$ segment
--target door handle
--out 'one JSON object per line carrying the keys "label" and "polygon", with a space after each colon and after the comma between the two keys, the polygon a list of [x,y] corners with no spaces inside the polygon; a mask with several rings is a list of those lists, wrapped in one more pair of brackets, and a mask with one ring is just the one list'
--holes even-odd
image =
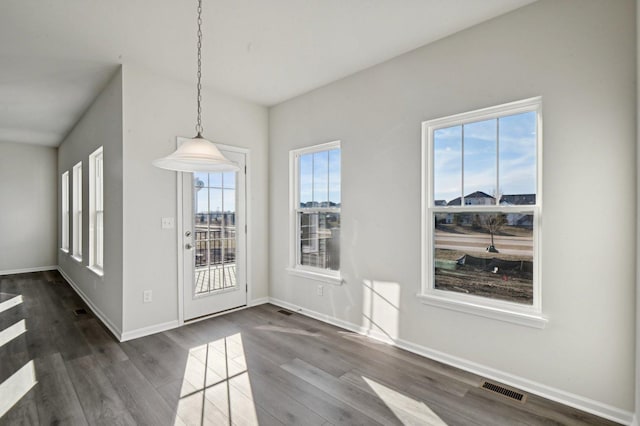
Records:
{"label": "door handle", "polygon": [[189,243],[185,244],[185,249],[187,250],[191,250],[193,249],[193,245]]}

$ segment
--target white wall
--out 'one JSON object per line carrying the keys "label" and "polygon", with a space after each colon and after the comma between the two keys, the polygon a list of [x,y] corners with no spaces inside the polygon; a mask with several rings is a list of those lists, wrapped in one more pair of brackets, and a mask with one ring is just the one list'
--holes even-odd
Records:
{"label": "white wall", "polygon": [[58,217],[57,202],[57,149],[39,146],[5,142],[0,144],[0,217],[0,274],[44,268],[49,268],[57,264],[57,224]]}
{"label": "white wall", "polygon": [[[634,335],[636,190],[635,173],[635,91],[635,14],[633,1],[580,1],[544,0],[482,24],[272,108],[270,112],[270,293],[275,298],[357,326],[366,326],[368,310],[364,281],[372,280],[398,301],[399,309],[371,313],[385,334],[402,340],[594,401],[630,413],[634,407]],[[546,329],[540,330],[423,305],[415,297],[420,287],[421,121],[539,95],[543,97],[544,137],[544,204],[542,238],[542,308],[550,320]],[[292,149],[340,139],[342,143],[342,270],[346,283],[342,286],[325,285],[325,296],[315,296],[316,282],[288,274],[288,152]]]}
{"label": "white wall", "polygon": [[[124,112],[125,116],[124,157],[124,256],[125,260],[124,271],[124,331],[130,333],[163,324],[174,324],[178,322],[177,230],[161,230],[161,217],[177,217],[177,173],[156,168],[150,162],[171,153],[176,148],[176,136],[193,137],[196,116],[195,101],[195,85],[174,81],[128,63],[124,68]],[[215,142],[250,149],[250,180],[251,207],[248,226],[252,245],[250,270],[252,274],[249,284],[253,300],[268,296],[268,199],[267,151],[268,125],[268,109],[214,91],[203,90],[203,123],[206,137]],[[153,290],[153,303],[143,304],[143,290]]]}
{"label": "white wall", "polygon": [[635,425],[640,424],[640,268],[637,267],[640,263],[640,218],[638,214],[640,210],[640,114],[640,33],[640,0],[636,0],[636,76],[636,98],[637,106],[636,110],[637,138],[636,153],[637,159],[636,168],[637,190],[637,206],[636,210],[637,214],[636,219],[636,314],[636,350],[635,375],[636,379],[635,398]]}
{"label": "white wall", "polygon": [[[89,222],[87,214],[83,221],[83,259],[81,263],[72,258],[70,254],[58,250],[58,263],[61,270],[72,282],[78,291],[85,296],[116,335],[119,335],[122,328],[123,260],[122,254],[123,244],[122,230],[123,204],[122,155],[123,123],[122,90],[122,71],[120,67],[111,80],[58,148],[58,176],[68,169],[72,188],[73,173],[72,168],[78,161],[82,161],[83,169],[83,212],[89,212],[89,167],[88,158],[98,147],[103,146],[104,173],[104,276],[100,277],[87,268],[89,256]],[[58,224],[58,235],[60,235],[60,224]],[[72,194],[70,189],[70,207]]]}

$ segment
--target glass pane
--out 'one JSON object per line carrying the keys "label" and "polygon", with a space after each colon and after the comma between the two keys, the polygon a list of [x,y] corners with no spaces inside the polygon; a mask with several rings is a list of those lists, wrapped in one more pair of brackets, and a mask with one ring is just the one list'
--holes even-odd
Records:
{"label": "glass pane", "polygon": [[222,186],[223,173],[221,172],[216,172],[214,173],[210,173],[208,174],[209,178],[209,187],[221,188]]}
{"label": "glass pane", "polygon": [[329,204],[333,207],[340,206],[341,202],[341,153],[340,149],[336,149],[329,151]]}
{"label": "glass pane", "polygon": [[223,216],[224,220],[223,224],[224,226],[223,233],[222,237],[225,238],[231,235],[235,236],[235,227],[236,223],[235,212],[235,197],[236,193],[234,189],[223,189],[223,201],[224,209]]}
{"label": "glass pane", "polygon": [[500,203],[506,205],[536,205],[536,112],[533,111],[515,115],[499,118],[499,179],[501,198]]}
{"label": "glass pane", "polygon": [[328,151],[321,152],[317,152],[313,154],[313,202],[315,207],[328,206],[329,195],[328,194],[328,176],[329,172]]}
{"label": "glass pane", "polygon": [[195,262],[194,291],[196,295],[209,292],[210,291],[209,278],[209,241],[196,241],[194,253]]}
{"label": "glass pane", "polygon": [[462,194],[461,182],[462,178],[462,126],[456,126],[454,127],[446,128],[435,130],[433,137],[433,181],[434,203],[436,206],[449,204],[454,205],[460,205],[460,198]]}
{"label": "glass pane", "polygon": [[222,243],[222,239],[216,238],[218,239],[213,239],[209,241],[209,263],[212,265],[218,265],[222,263],[223,256],[222,249],[223,245]]}
{"label": "glass pane", "polygon": [[97,266],[104,267],[104,260],[103,256],[104,254],[103,250],[104,244],[103,240],[104,230],[104,215],[103,211],[96,211],[96,256],[95,263]]}
{"label": "glass pane", "polygon": [[205,294],[217,290],[235,286],[236,280],[235,269],[236,229],[236,207],[235,172],[194,174],[194,202],[195,206],[194,229],[195,294]]}
{"label": "glass pane", "polygon": [[208,173],[204,172],[195,172],[194,175],[193,180],[194,186],[195,188],[199,188],[208,187]]}
{"label": "glass pane", "polygon": [[310,266],[324,269],[335,270],[339,270],[340,266],[340,213],[299,213],[299,230],[300,234],[299,261],[300,265]]}
{"label": "glass pane", "polygon": [[208,254],[207,249],[208,241],[199,239],[195,243],[195,264],[196,268],[201,267],[208,265]]}
{"label": "glass pane", "polygon": [[465,205],[486,205],[497,204],[494,196],[497,191],[496,185],[497,173],[497,119],[492,119],[464,125],[464,181],[463,188],[465,200]]}
{"label": "glass pane", "polygon": [[485,213],[439,213],[434,217],[435,288],[439,290],[458,292],[529,305],[533,304],[533,212],[503,213],[497,212]]}
{"label": "glass pane", "polygon": [[223,211],[223,199],[222,194],[223,190],[216,188],[210,188],[206,191],[208,191],[209,197],[209,211],[213,213],[219,213]]}
{"label": "glass pane", "polygon": [[194,188],[195,220],[195,224],[196,226],[208,223],[208,214],[209,210],[208,193],[208,189],[198,188]]}
{"label": "glass pane", "polygon": [[299,181],[300,183],[299,192],[300,207],[311,207],[311,205],[313,194],[312,190],[313,180],[313,154],[301,155],[299,161],[299,174],[300,172]]}
{"label": "glass pane", "polygon": [[226,265],[235,263],[236,259],[236,239],[224,239],[224,245],[225,249],[224,254],[224,258],[223,260]]}
{"label": "glass pane", "polygon": [[223,175],[222,179],[223,187],[226,188],[235,188],[236,172],[224,172]]}

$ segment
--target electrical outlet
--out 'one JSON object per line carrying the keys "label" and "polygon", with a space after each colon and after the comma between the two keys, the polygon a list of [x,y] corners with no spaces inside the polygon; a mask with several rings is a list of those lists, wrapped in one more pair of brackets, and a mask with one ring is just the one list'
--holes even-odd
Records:
{"label": "electrical outlet", "polygon": [[318,285],[317,288],[317,295],[319,296],[323,296],[323,285]]}
{"label": "electrical outlet", "polygon": [[172,217],[163,217],[161,220],[161,228],[164,229],[173,229],[175,225],[174,218]]}
{"label": "electrical outlet", "polygon": [[145,290],[143,293],[143,303],[148,303],[152,302],[152,290]]}

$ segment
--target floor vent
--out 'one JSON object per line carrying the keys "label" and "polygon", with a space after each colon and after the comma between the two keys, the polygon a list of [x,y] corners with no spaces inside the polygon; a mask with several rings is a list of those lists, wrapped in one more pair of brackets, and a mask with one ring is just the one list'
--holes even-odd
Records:
{"label": "floor vent", "polygon": [[284,315],[289,316],[293,314],[293,312],[282,309],[278,310],[277,312]]}
{"label": "floor vent", "polygon": [[86,309],[84,308],[78,308],[80,309],[76,309],[73,311],[76,316],[87,315],[88,313]]}
{"label": "floor vent", "polygon": [[482,386],[482,388],[486,389],[493,392],[497,393],[514,400],[521,402],[525,402],[525,395],[516,391],[514,391],[493,383],[485,381]]}

